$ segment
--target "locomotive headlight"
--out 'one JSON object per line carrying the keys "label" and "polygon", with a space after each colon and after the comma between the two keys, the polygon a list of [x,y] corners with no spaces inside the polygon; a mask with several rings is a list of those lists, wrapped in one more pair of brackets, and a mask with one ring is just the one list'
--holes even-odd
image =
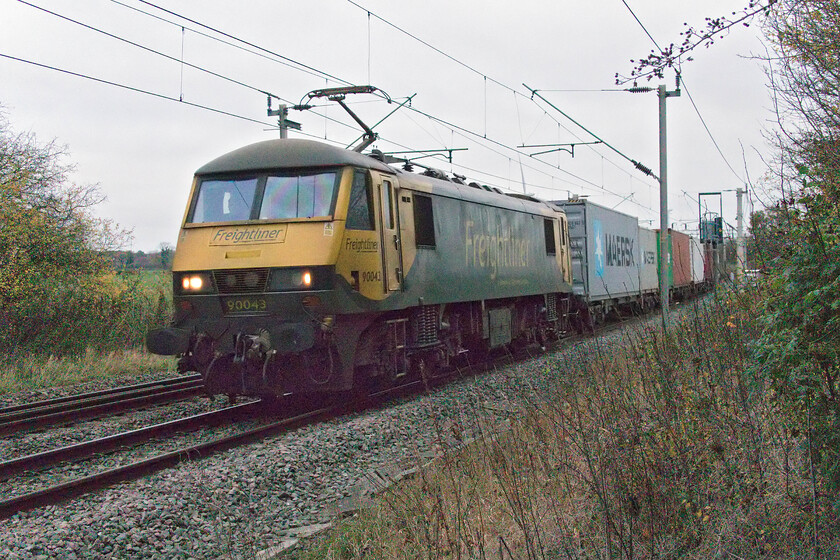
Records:
{"label": "locomotive headlight", "polygon": [[292,272],[290,276],[291,284],[289,287],[293,289],[309,289],[312,285],[313,276],[310,270],[303,270],[299,269]]}
{"label": "locomotive headlight", "polygon": [[176,276],[175,284],[181,294],[187,294],[206,293],[212,291],[212,284],[208,273],[181,273],[179,278]]}
{"label": "locomotive headlight", "polygon": [[332,280],[333,271],[332,267],[321,266],[323,267],[314,267],[302,268],[298,267],[278,268],[272,269],[269,277],[268,290],[275,292],[313,290],[323,290],[332,288]]}

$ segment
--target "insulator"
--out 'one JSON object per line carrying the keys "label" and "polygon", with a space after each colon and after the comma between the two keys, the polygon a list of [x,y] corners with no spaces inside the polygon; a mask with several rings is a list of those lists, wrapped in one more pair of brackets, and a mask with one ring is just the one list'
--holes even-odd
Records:
{"label": "insulator", "polygon": [[639,162],[633,161],[635,167],[647,175],[652,176],[653,174],[652,170]]}

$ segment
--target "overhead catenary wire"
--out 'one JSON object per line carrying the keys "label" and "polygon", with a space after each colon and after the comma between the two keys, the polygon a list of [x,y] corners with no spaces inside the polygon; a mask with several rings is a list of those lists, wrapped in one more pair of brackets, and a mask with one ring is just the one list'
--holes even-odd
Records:
{"label": "overhead catenary wire", "polygon": [[169,14],[203,28],[261,51],[272,55],[295,65],[299,67],[316,73],[320,76],[329,78],[334,81],[346,85],[353,85],[352,83],[343,79],[275,52],[263,47],[210,26],[168,9],[162,7],[147,0],[137,0],[137,1],[156,9]]}
{"label": "overhead catenary wire", "polygon": [[664,51],[659,45],[635,13],[630,6],[626,1],[627,0],[622,0],[622,2],[642,29],[644,32],[653,43],[660,52],[660,53]]}
{"label": "overhead catenary wire", "polygon": [[[16,0],[21,3],[44,12],[48,14],[108,37],[125,43],[179,64],[208,74],[212,76],[273,98],[291,105],[293,102],[278,95],[269,92],[261,88],[251,85],[197,65],[186,62],[183,58],[183,45],[181,59],[166,54],[157,50],[90,25],[36,5],[25,0]],[[116,86],[169,99],[169,96],[164,95],[102,79],[38,63],[32,62],[32,64],[107,84]],[[187,104],[246,119],[263,124],[263,122],[232,113],[207,107],[196,103],[187,103]],[[353,129],[353,126],[339,120],[324,115],[325,120]],[[170,98],[177,101],[183,101],[183,90],[181,81],[181,94],[179,98]],[[31,62],[21,59],[15,59],[25,62]]]}
{"label": "overhead catenary wire", "polygon": [[[511,151],[517,154],[522,155],[535,160],[546,165],[551,165],[546,162],[512,147],[497,141],[490,138],[485,138],[476,132],[454,124],[434,116],[414,107],[409,107],[409,110],[413,111],[448,127],[453,128],[468,136],[486,140],[491,143],[497,146]],[[600,185],[561,168],[558,169],[560,171],[595,188],[599,191],[621,197],[621,195],[607,189],[603,189]],[[496,153],[503,155],[500,151]],[[505,157],[511,157],[506,154]]]}
{"label": "overhead catenary wire", "polygon": [[[183,100],[172,96],[92,76],[10,55],[4,53],[0,53],[1,58],[23,63],[44,69],[114,87],[164,100],[178,103],[210,112],[269,127],[274,126],[270,123],[206,105]],[[308,137],[326,141],[335,145],[341,145],[341,142],[334,141],[301,131],[296,131],[297,133]],[[349,128],[353,128],[350,124],[334,121]]]}
{"label": "overhead catenary wire", "polygon": [[[475,74],[503,88],[533,102],[533,89],[530,97],[517,90],[517,89],[491,77],[465,62],[449,54],[381,16],[371,11],[354,0],[346,0],[352,5],[377,19],[385,24],[417,41],[455,63]],[[602,140],[603,143],[619,153],[623,157],[635,165],[633,166],[648,174],[649,169],[623,154]],[[594,134],[564,112],[560,111],[563,116],[570,120],[588,133],[598,138]],[[485,132],[484,136],[486,137],[486,107],[485,110]],[[486,84],[485,86],[485,106],[486,104]]]}
{"label": "overhead catenary wire", "polygon": [[[37,62],[6,54],[0,52],[0,58],[3,58],[68,75],[80,78],[164,100],[174,102],[215,113],[266,126],[272,126],[270,123],[209,106],[189,101],[185,101],[175,97],[128,85]],[[467,169],[475,173],[507,181],[507,178],[491,174],[484,170],[478,170],[459,164],[460,168]],[[321,139],[320,137],[300,131],[296,133],[309,137]],[[551,187],[541,185],[532,185],[538,188],[550,190],[558,190]],[[383,138],[382,140],[404,148],[408,147]],[[353,128],[352,126],[334,119],[330,119],[349,128]],[[489,182],[484,182],[500,188],[510,188],[499,185],[495,185]],[[343,143],[324,139],[333,144],[338,145]],[[598,186],[581,178],[575,177],[596,187]],[[540,171],[526,164],[525,167],[539,172]],[[561,181],[568,182],[558,177],[556,178]]]}
{"label": "overhead catenary wire", "polygon": [[266,122],[223,110],[192,102],[187,101],[171,96],[111,81],[41,63],[9,55],[4,53],[0,53],[0,58],[4,58],[61,73],[116,87],[162,99],[172,101],[193,107],[236,118],[242,120],[264,125],[271,126]]}
{"label": "overhead catenary wire", "polygon": [[631,158],[613,146],[585,127],[548,100],[543,96],[539,94],[538,90],[530,88],[530,87],[523,83],[523,86],[529,89],[533,95],[537,96],[550,106],[562,114],[568,119],[612,150],[617,154],[631,163],[638,169],[647,175],[649,175],[659,180],[657,176],[648,168],[639,162]]}
{"label": "overhead catenary wire", "polygon": [[145,10],[127,4],[119,0],[109,0],[114,4],[144,15],[155,20],[169,24],[178,28],[186,29],[192,33],[205,38],[262,58],[287,67],[320,78],[324,76],[320,73],[314,72],[291,63],[272,55],[249,48],[232,41],[229,41],[211,34],[203,32],[154,14]]}
{"label": "overhead catenary wire", "polygon": [[683,76],[682,81],[683,90],[685,90],[690,102],[702,124],[717,151],[729,169],[742,184],[746,181],[736,172],[723,153],[717,141],[713,135],[695,102],[687,86]]}
{"label": "overhead catenary wire", "polygon": [[[202,23],[178,13],[161,7],[153,3],[146,0],[137,0],[147,5],[189,22],[202,28],[210,30],[232,40],[237,41],[259,50],[281,58],[294,63],[302,67],[334,80],[349,85],[352,83],[342,79],[274,52],[213,27]],[[420,41],[434,50],[454,60],[458,60],[422,40],[396,26],[394,26],[404,33]],[[486,133],[483,137],[489,141],[507,149],[516,152],[519,156],[524,155],[528,157],[533,157],[529,155],[504,144],[485,137]],[[450,129],[457,126],[448,122],[421,111],[421,114],[450,128]],[[503,84],[499,81],[481,74],[487,79],[511,91],[516,95],[519,95],[527,99],[523,94],[510,87]],[[597,184],[594,183],[565,170],[557,168],[562,172],[588,184],[600,188]],[[470,66],[464,63],[459,63],[474,72],[480,73]],[[273,97],[282,101],[289,103],[289,102],[274,94],[269,94]],[[387,21],[375,14],[371,13],[373,16],[382,21]],[[267,93],[260,89],[242,84],[263,93]],[[616,196],[621,195],[602,189],[603,191]],[[457,127],[461,130],[465,132],[472,132],[462,127]],[[409,106],[409,110],[417,110],[413,107]],[[136,45],[142,48],[152,50],[140,45]],[[544,163],[546,163],[536,158],[531,158]],[[334,119],[329,119],[335,122],[341,122]],[[119,4],[124,5],[122,3],[111,0]],[[174,25],[178,25],[177,23],[169,22]],[[122,40],[120,37],[114,36],[116,38]],[[477,132],[472,134],[477,136]],[[355,6],[359,5],[352,2]],[[25,0],[18,0],[22,2]],[[340,123],[346,125],[346,123]]]}
{"label": "overhead catenary wire", "polygon": [[[338,81],[349,84],[347,81],[296,61],[247,41],[245,41],[234,36],[171,11],[162,8],[150,2],[140,0],[145,4],[162,10],[176,17],[181,18],[193,24],[220,34],[235,41],[239,41],[253,48],[279,58],[292,61],[297,65],[294,68],[310,72],[314,72],[328,80]],[[185,103],[185,104],[228,115],[264,125],[266,124],[262,121],[241,116],[229,111],[225,111],[196,103],[191,103],[185,102],[181,99],[168,96],[140,88],[129,86],[115,82],[49,66],[44,64],[33,63],[44,68],[48,68],[69,74],[97,81],[101,83],[132,90],[161,98]],[[213,75],[264,94],[272,95],[276,98],[287,103],[289,102],[276,94],[269,94],[263,89],[231,79],[219,73],[215,73],[199,66],[187,63],[182,59],[170,56],[135,42],[126,40],[120,37],[72,20],[71,21],[80,25],[84,25],[94,31],[100,32],[119,40],[167,58],[180,64],[186,64],[198,70],[207,72]],[[463,127],[458,127],[454,124],[433,116],[426,112],[420,112],[426,117],[436,121],[454,132],[458,129],[463,132],[471,134],[478,137],[484,137],[483,135],[479,135]],[[565,170],[558,168],[563,173],[577,180],[596,188],[601,192],[605,192],[617,196],[621,196],[616,193],[611,192],[594,183]],[[543,161],[523,153],[501,142],[495,141],[491,139],[486,139],[490,142],[494,143],[498,146],[536,160],[544,165],[551,165]],[[184,26],[159,17],[140,10],[139,12],[155,18],[161,19],[166,22],[183,28]],[[352,126],[335,119],[328,119],[347,127],[352,128]],[[541,173],[565,181],[565,180],[552,174],[547,173],[542,170],[537,170]],[[36,8],[42,9],[28,2],[23,2]],[[550,188],[545,186],[533,185],[538,188]],[[111,0],[119,5],[125,6],[125,4]],[[244,49],[253,54],[259,54],[246,49]],[[513,91],[517,95],[522,95],[521,93]],[[537,169],[530,166],[526,166],[530,169]],[[382,140],[390,142],[389,140],[383,138]],[[127,6],[132,9],[136,10],[138,9]],[[17,59],[22,61],[29,62],[22,59]],[[223,41],[226,44],[230,45],[230,43]],[[63,16],[58,16],[70,20]]]}
{"label": "overhead catenary wire", "polygon": [[88,24],[34,4],[25,0],[16,0],[20,3],[41,11],[53,16],[116,40],[120,41],[188,67],[260,93],[264,95],[268,95],[278,99],[279,97],[262,89],[199,66],[184,61],[182,52],[182,58],[180,59],[117,35]]}
{"label": "overhead catenary wire", "polygon": [[[169,14],[203,28],[277,57],[346,85],[354,85],[348,81],[274,52],[261,46],[235,36],[168,9],[162,7],[147,0],[138,0],[139,2]],[[351,4],[364,11],[368,17],[373,17],[394,28],[467,69],[500,86],[524,98],[534,100],[511,87],[479,71],[473,67],[448,54],[413,34],[392,23],[357,3],[352,0],[348,0]],[[487,138],[487,140],[521,155],[532,157],[500,142]],[[450,128],[455,125],[424,112],[420,113]],[[598,185],[559,168],[563,172],[580,180],[597,187]],[[414,106],[408,106],[409,110],[418,111]],[[468,131],[462,127],[456,127],[463,131]],[[606,191],[616,196],[622,196],[618,194]],[[577,126],[581,125],[570,118]],[[486,132],[481,137],[486,138]],[[548,164],[538,159],[541,163]]]}

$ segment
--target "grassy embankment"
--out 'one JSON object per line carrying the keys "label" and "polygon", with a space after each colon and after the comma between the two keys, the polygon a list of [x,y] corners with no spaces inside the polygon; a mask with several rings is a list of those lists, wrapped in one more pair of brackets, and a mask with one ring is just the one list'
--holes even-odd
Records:
{"label": "grassy embankment", "polygon": [[153,326],[165,324],[171,312],[171,274],[161,271],[129,271],[100,278],[86,290],[67,294],[57,291],[53,299],[35,302],[28,314],[27,336],[15,346],[0,353],[0,393],[24,391],[115,378],[129,382],[146,374],[164,371],[174,371],[174,360],[150,354],[144,350],[144,333]]}
{"label": "grassy embankment", "polygon": [[550,390],[534,394],[526,377],[517,382],[524,390],[510,399],[519,404],[502,424],[490,418],[483,403],[463,403],[472,421],[480,426],[478,437],[466,446],[453,447],[442,438],[440,444],[448,452],[377,497],[372,507],[346,521],[296,556],[303,559],[398,558],[600,558],[832,558],[840,551],[840,531],[822,482],[809,461],[807,433],[799,433],[779,406],[760,365],[752,362],[750,348],[757,335],[756,293],[741,293],[693,305],[664,337],[661,328],[629,330],[620,335],[622,343],[604,347],[598,341],[547,358],[544,373],[550,377]]}

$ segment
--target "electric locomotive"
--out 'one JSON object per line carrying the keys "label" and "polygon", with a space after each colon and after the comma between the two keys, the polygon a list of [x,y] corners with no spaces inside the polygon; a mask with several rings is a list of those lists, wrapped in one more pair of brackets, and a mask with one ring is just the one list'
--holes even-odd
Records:
{"label": "electric locomotive", "polygon": [[566,330],[572,286],[568,228],[564,210],[526,196],[510,195],[432,170],[414,174],[384,163],[384,159],[308,140],[279,139],[248,145],[215,159],[197,170],[173,260],[174,316],[170,327],[149,331],[146,344],[152,353],[180,356],[179,371],[200,371],[210,394],[253,395],[269,398],[291,393],[350,391],[377,383],[401,383],[404,377],[428,378],[457,360],[484,355],[496,348],[545,343]]}

